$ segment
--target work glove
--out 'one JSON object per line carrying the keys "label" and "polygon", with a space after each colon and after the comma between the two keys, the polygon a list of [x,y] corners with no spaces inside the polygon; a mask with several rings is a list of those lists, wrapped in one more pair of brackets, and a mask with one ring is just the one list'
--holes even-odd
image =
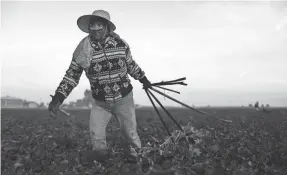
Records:
{"label": "work glove", "polygon": [[53,118],[57,118],[59,111],[60,105],[62,104],[58,98],[57,99],[55,95],[53,98],[52,96],[52,101],[50,102],[48,107],[49,115],[49,116]]}
{"label": "work glove", "polygon": [[151,83],[150,82],[145,75],[143,78],[139,80],[143,85],[143,88],[146,89],[150,88],[151,87]]}

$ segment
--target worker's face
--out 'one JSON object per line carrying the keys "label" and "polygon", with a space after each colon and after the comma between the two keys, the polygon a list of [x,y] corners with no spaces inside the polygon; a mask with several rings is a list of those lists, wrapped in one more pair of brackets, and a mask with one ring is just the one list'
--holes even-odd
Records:
{"label": "worker's face", "polygon": [[103,39],[107,32],[107,26],[104,22],[104,21],[97,20],[93,20],[92,22],[91,20],[90,27],[90,33],[91,35],[94,39],[99,41]]}

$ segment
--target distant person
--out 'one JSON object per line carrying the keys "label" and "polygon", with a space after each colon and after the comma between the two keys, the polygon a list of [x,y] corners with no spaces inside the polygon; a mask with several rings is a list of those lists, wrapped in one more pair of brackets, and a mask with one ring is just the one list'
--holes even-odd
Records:
{"label": "distant person", "polygon": [[264,106],[262,103],[261,107],[262,111],[266,113],[270,113],[272,111],[269,109],[269,105],[268,104]]}
{"label": "distant person", "polygon": [[89,80],[93,98],[93,105],[91,110],[89,123],[90,133],[93,149],[90,154],[98,161],[105,160],[111,155],[111,149],[106,142],[106,126],[114,113],[119,119],[123,135],[127,142],[124,147],[127,157],[136,158],[136,154],[132,154],[132,149],[129,149],[129,145],[134,147],[141,148],[141,141],[138,135],[135,111],[135,106],[133,96],[133,87],[130,80],[129,75],[142,83],[144,88],[148,88],[151,84],[145,75],[145,73],[139,66],[132,57],[130,48],[127,42],[118,36],[115,32],[116,26],[111,22],[109,12],[102,10],[96,10],[90,15],[85,15],[78,18],[77,24],[80,29],[88,35],[82,39],[74,51],[71,63],[63,79],[60,83],[55,92],[54,97],[50,103],[48,109],[51,117],[56,117],[59,107],[72,91],[78,84],[84,70],[86,75]]}
{"label": "distant person", "polygon": [[254,106],[257,112],[258,110],[259,112],[259,102],[257,101]]}

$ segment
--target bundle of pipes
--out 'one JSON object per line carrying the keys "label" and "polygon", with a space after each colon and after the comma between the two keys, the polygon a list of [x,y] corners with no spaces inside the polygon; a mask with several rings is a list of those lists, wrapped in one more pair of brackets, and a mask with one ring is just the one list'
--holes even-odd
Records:
{"label": "bundle of pipes", "polygon": [[[194,108],[167,95],[154,88],[154,87],[158,88],[172,92],[179,94],[180,94],[180,92],[170,89],[162,87],[162,86],[171,85],[182,85],[187,86],[187,84],[181,81],[187,80],[186,79],[186,77],[182,77],[184,78],[181,78],[169,81],[164,81],[156,83],[152,83],[150,88],[145,88],[146,93],[154,108],[160,119],[166,130],[170,137],[171,136],[172,136],[161,116],[152,98],[151,99],[151,95],[155,100],[161,107],[165,112],[177,126],[183,133],[183,130],[179,123],[174,119],[174,118],[161,103],[150,90],[151,90],[169,99],[174,101],[183,106],[188,108],[205,116],[210,117],[210,115],[204,112]],[[221,119],[214,116],[213,117],[222,121],[231,123],[233,121]]]}

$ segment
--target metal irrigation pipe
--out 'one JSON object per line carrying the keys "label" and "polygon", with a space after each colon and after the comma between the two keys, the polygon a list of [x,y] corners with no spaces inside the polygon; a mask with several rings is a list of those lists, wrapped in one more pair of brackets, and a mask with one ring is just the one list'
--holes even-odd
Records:
{"label": "metal irrigation pipe", "polygon": [[170,89],[158,86],[159,85],[155,85],[153,86],[164,90],[170,91],[175,93],[180,94],[180,92],[172,90],[173,89]]}
{"label": "metal irrigation pipe", "polygon": [[186,107],[192,110],[202,114],[208,116],[208,114],[204,112],[191,107],[190,106],[179,101],[161,92],[157,90],[152,87],[150,87],[150,89],[168,98]]}
{"label": "metal irrigation pipe", "polygon": [[146,89],[145,88],[146,93],[154,108],[159,117],[167,132],[169,136],[172,136],[168,129],[168,128],[162,118],[160,114],[153,101],[150,95],[148,90]]}
{"label": "metal irrigation pipe", "polygon": [[186,80],[186,77],[182,77],[184,78],[174,79],[176,80],[164,81],[167,82],[171,82],[182,81]]}
{"label": "metal irrigation pipe", "polygon": [[153,93],[148,90],[147,90],[153,97],[161,107],[172,120],[178,127],[182,132],[183,130],[181,126],[180,124],[179,126],[179,124],[174,118],[166,109],[161,103],[155,96]]}
{"label": "metal irrigation pipe", "polygon": [[186,77],[182,77],[184,78],[175,79],[175,80],[166,81],[162,81],[158,83],[154,83],[157,84],[168,83],[172,83],[180,81],[182,81],[186,80]]}
{"label": "metal irrigation pipe", "polygon": [[160,83],[155,83],[151,84],[151,86],[155,86],[156,85],[160,86],[165,85],[173,85],[177,84],[187,86],[187,84],[182,82],[158,82]]}
{"label": "metal irrigation pipe", "polygon": [[[208,117],[214,117],[214,118],[225,122],[232,123],[232,120],[227,120],[219,118],[215,116],[211,116],[204,112],[197,109],[191,107],[171,97],[151,87],[150,88],[150,89],[164,96],[165,97],[166,97],[186,107],[192,110],[202,114]],[[208,120],[210,119],[208,118],[207,118]]]}

